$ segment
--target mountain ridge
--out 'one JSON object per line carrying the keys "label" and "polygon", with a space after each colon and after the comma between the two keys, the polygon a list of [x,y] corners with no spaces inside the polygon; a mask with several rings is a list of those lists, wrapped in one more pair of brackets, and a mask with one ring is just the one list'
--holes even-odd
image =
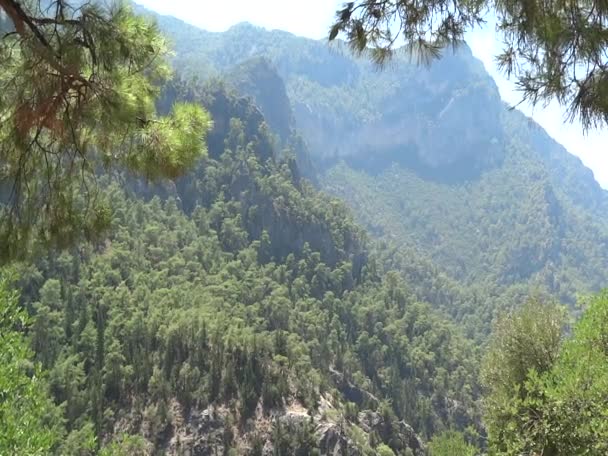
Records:
{"label": "mountain ridge", "polygon": [[[280,31],[271,31],[249,24],[237,24],[224,33],[208,32],[189,26],[177,26],[178,20],[159,17],[159,26],[177,43],[174,64],[180,73],[206,75],[200,71],[206,68],[211,76],[230,74],[263,54],[270,72],[275,71],[283,81],[294,121],[293,127],[303,137],[322,188],[349,202],[360,222],[377,237],[421,252],[452,278],[469,286],[479,282],[490,288],[503,288],[521,283],[556,294],[560,299],[572,304],[578,294],[596,291],[608,282],[608,275],[602,266],[608,263],[608,192],[600,187],[591,171],[532,120],[505,105],[493,80],[466,45],[423,68],[399,53],[389,67],[379,70],[370,61],[350,56],[346,49]],[[272,96],[261,104],[273,104]]]}
{"label": "mountain ridge", "polygon": [[[268,51],[270,38],[281,38],[290,40],[290,44],[294,42],[305,43],[324,58],[332,57],[338,60],[340,64],[354,61],[363,67],[372,68],[373,64],[364,60],[348,56],[348,51],[337,46],[328,46],[324,40],[315,40],[298,36],[286,31],[275,29],[269,30],[248,22],[241,22],[232,26],[224,32],[209,32],[170,16],[158,15],[140,6],[140,10],[152,15],[158,21],[161,28],[178,44],[176,48],[177,54],[176,66],[182,71],[193,74],[197,69],[197,64],[205,62],[211,70],[210,75],[215,76],[232,67],[253,57],[261,55],[263,51]],[[490,88],[495,98],[499,99],[503,108],[508,108],[507,104],[501,100],[497,87],[494,81],[484,68],[483,63],[473,56],[472,52],[468,46],[464,45],[457,50],[457,55],[467,54],[472,59],[467,64],[472,66],[472,74],[482,75],[481,79],[490,84]],[[184,45],[184,40],[175,39],[184,33],[194,33],[200,39],[209,39],[211,45],[207,44],[197,49],[207,55],[200,55],[196,58],[189,57],[190,61],[188,65],[182,65],[179,59],[184,59],[188,52],[184,52],[184,48],[197,48],[197,43]],[[248,42],[249,48],[245,47],[238,55],[231,55],[232,50],[226,47],[218,45],[218,41],[232,41],[236,36],[244,34],[262,35],[261,44],[254,39]],[[286,57],[279,52],[278,57],[273,58],[272,52],[264,52],[271,55],[268,59],[273,62],[280,76],[285,80],[287,71],[292,71],[293,65],[285,63]],[[397,53],[398,62],[390,64],[387,69],[377,71],[381,74],[389,73],[391,69],[398,70],[392,76],[399,75],[400,68],[395,68],[409,58]],[[515,108],[514,111],[518,115],[525,116],[528,122],[543,135],[549,136],[541,126]],[[338,81],[348,81],[348,71],[340,68]],[[358,72],[355,65],[343,65],[356,76]],[[588,169],[577,156],[568,151],[569,156],[575,157],[577,164]],[[223,59],[213,58],[214,52],[220,52],[228,56]],[[555,144],[567,151],[561,144],[551,138]],[[197,73],[197,77],[205,77],[205,73]],[[608,191],[600,188],[604,195],[608,195]],[[450,58],[451,51],[446,51],[446,57]],[[175,29],[176,25],[180,25],[180,30]],[[411,68],[417,65],[407,65]],[[292,82],[286,81],[288,86]]]}
{"label": "mountain ridge", "polygon": [[280,157],[263,116],[250,97],[239,96],[220,84],[195,85],[175,79],[158,102],[161,111],[179,100],[200,103],[212,114],[215,122],[208,136],[209,154],[190,172],[173,183],[161,186],[103,176],[102,187],[112,201],[112,227],[103,240],[82,244],[68,251],[51,251],[20,269],[21,298],[24,308],[33,309],[34,321],[30,334],[36,359],[48,373],[49,390],[66,422],[66,436],[55,454],[85,454],[84,447],[97,439],[100,446],[113,445],[125,435],[136,438],[144,454],[347,454],[357,456],[393,453],[423,456],[425,441],[445,428],[479,427],[477,352],[458,327],[406,288],[387,260],[376,255],[344,204],[318,191],[295,174],[291,157]]}

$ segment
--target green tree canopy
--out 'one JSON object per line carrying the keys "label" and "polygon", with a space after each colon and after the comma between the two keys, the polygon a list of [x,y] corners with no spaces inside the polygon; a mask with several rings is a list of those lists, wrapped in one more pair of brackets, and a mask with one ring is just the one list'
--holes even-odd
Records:
{"label": "green tree canopy", "polygon": [[456,431],[446,431],[433,437],[429,445],[430,456],[474,456],[478,453],[475,447],[467,443],[463,435]]}
{"label": "green tree canopy", "polygon": [[553,304],[546,304],[537,299],[531,299],[520,308],[510,314],[502,316],[496,323],[490,345],[486,353],[482,373],[482,381],[486,389],[484,423],[488,431],[490,446],[495,453],[501,455],[519,455],[527,446],[519,439],[528,439],[526,435],[531,428],[536,428],[542,420],[541,413],[532,403],[536,397],[537,391],[528,380],[550,372],[558,356],[565,320],[564,310]]}
{"label": "green tree canopy", "polygon": [[517,88],[522,91],[523,99],[535,104],[555,99],[568,108],[571,118],[580,118],[585,129],[608,123],[608,63],[606,59],[608,28],[607,24],[608,6],[605,2],[576,0],[550,2],[539,0],[358,0],[346,3],[337,13],[329,35],[331,41],[342,35],[351,47],[360,54],[370,52],[374,60],[381,63],[387,61],[401,45],[423,60],[439,56],[444,47],[463,42],[465,32],[482,24],[490,17],[495,17],[497,31],[504,44],[503,50],[496,58],[500,68],[516,79]]}
{"label": "green tree canopy", "polygon": [[9,291],[6,278],[0,275],[0,430],[0,454],[17,454],[40,455],[47,454],[60,437],[61,421],[58,409],[53,404],[48,393],[46,384],[41,375],[40,367],[32,363],[33,354],[28,347],[27,340],[22,333],[24,326],[28,324],[28,317],[18,306],[16,293]]}
{"label": "green tree canopy", "polygon": [[166,60],[167,46],[156,26],[121,3],[111,2],[107,5],[97,2],[0,0],[0,62],[0,210],[0,258],[5,260],[19,256],[33,238],[52,245],[64,245],[83,235],[92,236],[106,226],[110,218],[107,206],[97,191],[95,176],[100,170],[120,165],[149,179],[174,178],[185,171],[205,152],[204,139],[210,123],[210,116],[198,105],[175,104],[168,116],[156,116],[155,101],[160,85],[171,76]]}
{"label": "green tree canopy", "polygon": [[532,302],[510,317],[503,319],[499,325],[488,353],[484,371],[484,382],[489,391],[486,398],[485,423],[487,427],[491,454],[502,455],[539,454],[554,456],[562,456],[578,454],[605,455],[608,450],[608,418],[606,406],[606,392],[608,384],[608,353],[606,339],[608,320],[608,294],[604,292],[590,300],[589,305],[570,337],[560,343],[561,328],[563,323],[562,313],[553,306],[545,306]]}
{"label": "green tree canopy", "polygon": [[554,304],[545,303],[533,297],[520,308],[513,312],[500,318],[495,325],[492,339],[486,355],[483,373],[483,380],[487,388],[497,397],[503,394],[509,395],[513,393],[515,389],[520,389],[520,394],[525,395],[523,388],[530,371],[541,373],[549,371],[553,365],[558,354],[565,321],[565,314],[564,309]]}

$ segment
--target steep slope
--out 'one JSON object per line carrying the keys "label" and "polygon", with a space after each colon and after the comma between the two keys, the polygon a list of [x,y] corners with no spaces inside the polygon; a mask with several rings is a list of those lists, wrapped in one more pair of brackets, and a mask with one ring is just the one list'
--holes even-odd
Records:
{"label": "steep slope", "polygon": [[[345,198],[372,232],[419,248],[431,257],[436,264],[462,282],[506,286],[518,283],[525,283],[536,289],[547,290],[567,302],[573,302],[577,293],[596,290],[607,285],[608,243],[606,193],[597,186],[590,172],[581,166],[579,161],[539,134],[536,126],[530,126],[527,120],[506,111],[503,115],[504,135],[504,157],[499,165],[485,169],[476,177],[460,181],[453,180],[460,170],[451,168],[451,176],[442,175],[447,172],[438,167],[431,168],[412,165],[398,155],[389,156],[381,167],[370,157],[348,157],[331,168],[322,180],[327,189]],[[533,149],[539,137],[544,143],[542,149]]]}
{"label": "steep slope", "polygon": [[317,183],[317,172],[312,162],[309,150],[301,135],[297,131],[294,117],[284,83],[272,63],[264,57],[255,57],[233,67],[226,73],[222,75],[222,81],[234,89],[237,93],[250,97],[263,114],[272,134],[278,139],[278,149],[281,154],[293,154],[297,163],[299,172],[315,184]]}
{"label": "steep slope", "polygon": [[375,454],[382,445],[399,454],[423,455],[423,440],[444,428],[478,425],[477,352],[455,326],[419,300],[368,249],[366,239],[343,204],[319,193],[292,173],[293,161],[279,162],[262,113],[248,99],[237,97],[219,86],[201,87],[177,81],[160,100],[161,109],[179,98],[203,103],[215,119],[209,138],[209,155],[195,170],[172,185],[150,186],[128,179],[104,183],[113,203],[113,229],[101,243],[80,245],[71,252],[54,252],[19,271],[23,304],[35,316],[30,335],[37,359],[49,373],[51,393],[64,414],[67,435],[55,453],[63,455],[89,454],[96,445],[136,445],[145,454],[274,454]]}
{"label": "steep slope", "polygon": [[375,235],[431,258],[438,268],[462,283],[500,289],[520,284],[533,289],[555,293],[564,301],[573,302],[577,293],[593,291],[608,284],[608,193],[599,187],[591,172],[529,119],[505,106],[491,78],[465,45],[424,69],[401,54],[389,67],[380,72],[367,61],[353,58],[339,48],[279,31],[268,31],[243,23],[223,33],[209,33],[162,16],[158,23],[176,42],[175,66],[186,72],[205,67],[212,74],[221,74],[238,64],[261,55],[270,61],[284,80],[296,125],[306,141],[324,188],[345,199],[354,208],[358,218]]}

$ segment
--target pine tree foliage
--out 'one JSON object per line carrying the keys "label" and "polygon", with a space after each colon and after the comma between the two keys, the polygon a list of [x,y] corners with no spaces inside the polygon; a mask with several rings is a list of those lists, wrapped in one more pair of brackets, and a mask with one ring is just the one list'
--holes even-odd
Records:
{"label": "pine tree foliage", "polygon": [[337,13],[329,34],[330,41],[342,36],[356,52],[369,54],[377,63],[386,63],[401,45],[412,55],[424,61],[439,57],[443,48],[462,43],[466,32],[482,24],[493,15],[496,20],[496,31],[504,44],[502,52],[496,58],[499,66],[507,75],[515,78],[517,87],[522,93],[524,99],[536,104],[556,100],[568,109],[571,119],[580,119],[585,129],[608,124],[608,97],[606,90],[608,71],[606,60],[608,6],[603,1],[487,0],[360,0],[346,3]]}
{"label": "pine tree foliage", "polygon": [[59,410],[55,408],[48,393],[48,388],[39,365],[31,362],[33,356],[23,332],[30,319],[18,305],[18,294],[10,290],[6,276],[0,276],[0,430],[0,454],[13,454],[46,455],[58,440],[61,431]]}
{"label": "pine tree foliage", "polygon": [[83,235],[90,238],[107,226],[109,219],[108,203],[97,190],[95,173],[119,165],[150,179],[175,178],[205,154],[204,138],[210,123],[209,115],[200,106],[177,104],[165,118],[155,114],[155,100],[161,84],[171,76],[165,60],[168,50],[165,41],[154,24],[135,14],[123,3],[1,0],[0,5],[3,29],[0,39],[0,177],[0,257],[5,260],[21,256],[32,238],[48,245],[67,245]]}

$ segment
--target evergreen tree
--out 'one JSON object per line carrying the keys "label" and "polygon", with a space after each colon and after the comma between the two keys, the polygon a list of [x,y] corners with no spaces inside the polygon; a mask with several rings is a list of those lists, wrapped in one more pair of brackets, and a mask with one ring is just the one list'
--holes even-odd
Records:
{"label": "evergreen tree", "polygon": [[132,11],[126,4],[113,2],[106,7],[101,2],[35,1],[1,0],[0,7],[3,28],[0,40],[0,162],[0,260],[5,261],[24,255],[31,240],[37,240],[46,245],[67,245],[84,236],[93,237],[106,227],[111,218],[107,200],[98,190],[95,175],[101,168],[107,169],[119,165],[151,179],[174,178],[188,169],[205,153],[204,139],[210,123],[209,115],[199,105],[176,103],[167,116],[158,116],[155,111],[155,101],[161,83],[169,78],[170,72],[166,62],[167,46],[155,25]]}
{"label": "evergreen tree", "polygon": [[561,312],[553,307],[530,304],[520,311],[504,326],[499,326],[487,358],[485,376],[488,393],[486,401],[485,422],[488,430],[490,451],[497,455],[541,454],[552,456],[562,456],[578,454],[603,455],[608,451],[608,436],[606,390],[608,383],[608,353],[606,342],[608,326],[608,295],[604,292],[588,301],[588,307],[569,338],[560,344],[562,323]]}
{"label": "evergreen tree", "polygon": [[522,91],[524,99],[534,103],[544,103],[554,99],[567,107],[571,116],[580,118],[585,129],[608,123],[608,97],[605,92],[608,69],[605,62],[608,5],[601,1],[585,1],[549,2],[541,0],[503,0],[499,1],[477,0],[359,0],[346,3],[337,13],[329,35],[330,41],[343,35],[350,47],[359,53],[369,53],[376,62],[385,63],[398,47],[404,45],[405,49],[420,60],[426,62],[441,55],[441,50],[447,46],[456,46],[463,42],[465,32],[481,25],[492,14],[496,20],[496,29],[505,47],[497,58],[500,68],[516,78],[517,88]]}
{"label": "evergreen tree", "polygon": [[33,355],[22,332],[29,323],[27,315],[18,307],[17,294],[10,290],[6,277],[0,277],[0,454],[13,454],[46,455],[56,446],[62,434],[60,415],[48,395],[48,388],[39,365],[33,361]]}

